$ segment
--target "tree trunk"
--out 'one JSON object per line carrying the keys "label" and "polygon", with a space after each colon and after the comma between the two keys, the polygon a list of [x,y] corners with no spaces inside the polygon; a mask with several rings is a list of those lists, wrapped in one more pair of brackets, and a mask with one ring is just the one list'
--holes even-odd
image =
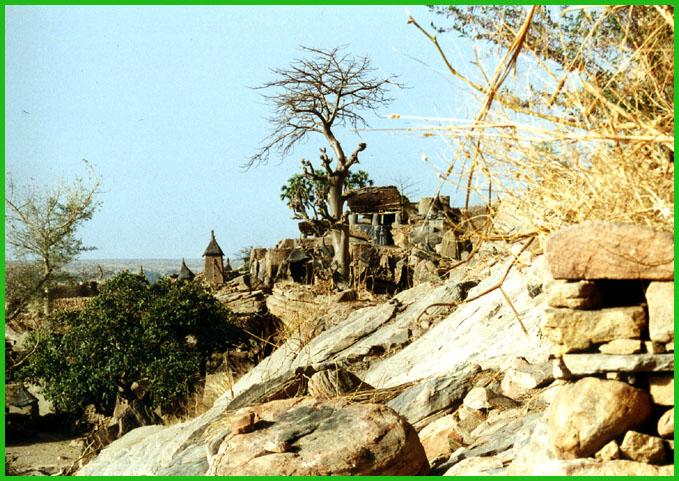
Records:
{"label": "tree trunk", "polygon": [[51,278],[50,280],[52,270],[48,262],[44,263],[44,277],[45,281],[43,285],[44,299],[44,313],[45,317],[49,316],[51,312],[50,295],[50,284]]}
{"label": "tree trunk", "polygon": [[343,281],[350,282],[349,275],[349,227],[344,223],[342,218],[344,202],[342,195],[344,180],[343,176],[336,175],[329,179],[328,204],[329,208],[329,212],[334,221],[331,227],[331,236],[334,252],[334,260],[337,265],[338,272],[341,276]]}

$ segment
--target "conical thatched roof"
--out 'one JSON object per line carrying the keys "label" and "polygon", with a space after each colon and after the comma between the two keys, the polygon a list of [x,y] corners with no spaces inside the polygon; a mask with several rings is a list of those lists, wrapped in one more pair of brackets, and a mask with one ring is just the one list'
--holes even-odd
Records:
{"label": "conical thatched roof", "polygon": [[203,256],[224,256],[224,254],[217,242],[214,233],[214,229],[211,232],[211,239],[203,255]]}
{"label": "conical thatched roof", "polygon": [[182,263],[179,272],[178,276],[178,280],[190,280],[194,279],[195,275],[188,267],[186,264],[184,259],[182,259]]}

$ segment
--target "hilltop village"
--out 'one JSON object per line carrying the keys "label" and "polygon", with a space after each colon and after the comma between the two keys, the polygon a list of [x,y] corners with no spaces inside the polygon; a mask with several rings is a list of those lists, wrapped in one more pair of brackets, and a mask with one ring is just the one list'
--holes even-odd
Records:
{"label": "hilltop village", "polygon": [[[623,474],[664,475],[672,472],[673,394],[672,236],[627,224],[587,223],[563,230],[540,242],[493,240],[487,237],[488,226],[508,226],[517,221],[503,209],[474,208],[467,211],[450,207],[448,197],[424,198],[414,204],[390,186],[359,189],[349,199],[351,271],[354,279],[350,285],[336,285],[331,270],[332,246],[328,236],[311,233],[300,222],[300,239],[284,239],[272,248],[254,248],[242,269],[233,270],[213,231],[203,255],[205,271],[194,274],[183,261],[172,282],[206,284],[251,341],[212,357],[199,397],[204,410],[177,425],[161,426],[140,414],[134,404],[117,406],[113,416],[94,419],[95,431],[86,438],[87,455],[64,469],[79,469],[79,474],[315,474]],[[11,388],[15,426],[39,417],[40,392]],[[351,426],[361,423],[371,427],[358,434]],[[364,452],[371,452],[371,463],[360,462]],[[261,448],[279,454],[259,455]],[[297,431],[316,434],[300,438]]]}

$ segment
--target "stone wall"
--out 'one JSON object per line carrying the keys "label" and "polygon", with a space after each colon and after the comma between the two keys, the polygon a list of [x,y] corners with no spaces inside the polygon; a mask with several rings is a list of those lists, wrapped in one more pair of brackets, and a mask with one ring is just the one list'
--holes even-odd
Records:
{"label": "stone wall", "polygon": [[655,232],[639,226],[590,222],[565,229],[551,236],[546,243],[546,256],[554,281],[548,289],[548,303],[541,332],[553,345],[553,370],[555,377],[567,381],[547,412],[549,447],[555,458],[564,460],[593,457],[603,463],[621,459],[655,465],[672,464],[674,424],[674,379],[673,238],[672,234]]}

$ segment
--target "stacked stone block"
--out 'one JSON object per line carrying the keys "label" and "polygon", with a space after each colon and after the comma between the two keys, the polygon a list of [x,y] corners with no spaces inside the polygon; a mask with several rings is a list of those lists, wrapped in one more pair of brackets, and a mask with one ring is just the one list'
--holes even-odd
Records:
{"label": "stacked stone block", "polygon": [[590,222],[567,228],[551,236],[544,247],[553,280],[548,291],[548,305],[542,326],[542,334],[552,343],[554,376],[568,382],[549,408],[548,416],[550,444],[555,456],[562,459],[594,457],[603,462],[622,459],[655,465],[671,464],[673,456],[674,414],[674,311],[673,302],[674,248],[673,235],[633,225]]}

